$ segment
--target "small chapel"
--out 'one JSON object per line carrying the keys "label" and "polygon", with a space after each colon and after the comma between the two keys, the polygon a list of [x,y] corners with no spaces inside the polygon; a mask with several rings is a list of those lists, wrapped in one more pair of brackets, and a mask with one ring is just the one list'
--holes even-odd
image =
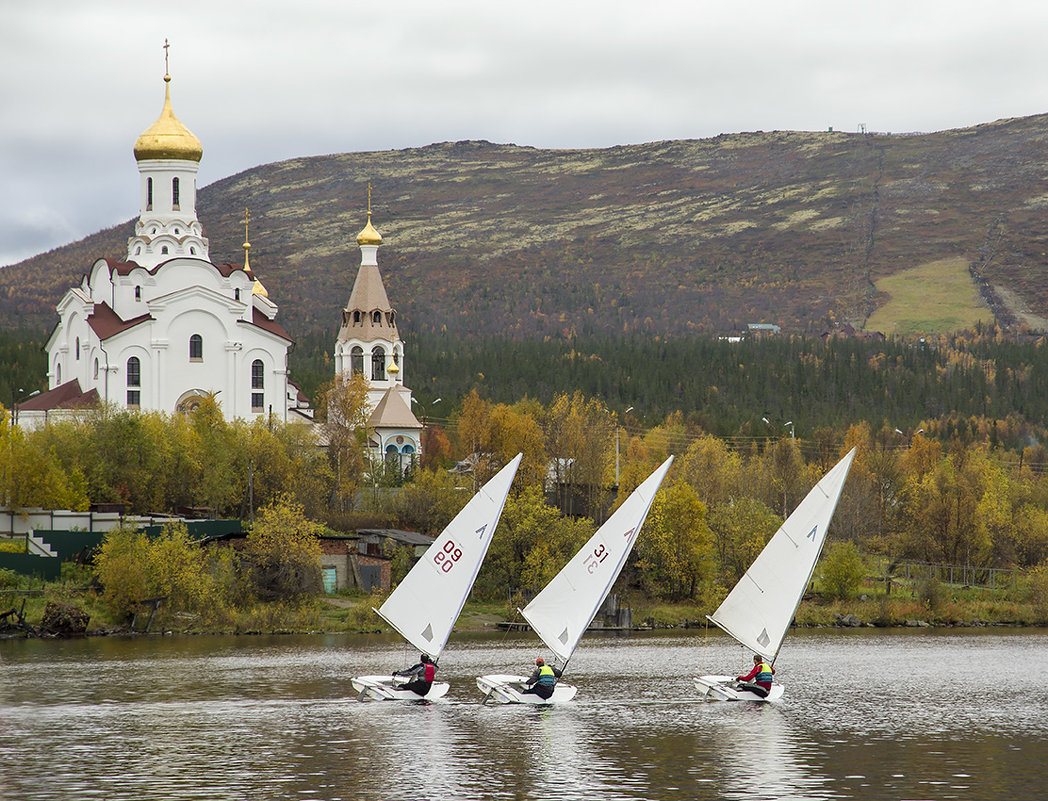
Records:
{"label": "small chapel", "polygon": [[368,403],[370,410],[368,448],[371,461],[386,460],[405,470],[421,455],[421,432],[423,428],[412,411],[412,393],[404,384],[404,349],[398,333],[395,311],[389,301],[378,266],[377,253],[383,239],[373,224],[369,189],[367,223],[356,239],[362,255],[360,265],[347,305],[343,310],[334,350],[335,374],[363,374],[368,382]]}
{"label": "small chapel", "polygon": [[19,405],[19,424],[33,426],[81,407],[106,404],[128,409],[178,413],[190,412],[207,396],[214,397],[226,418],[311,422],[313,414],[307,399],[288,377],[288,352],[293,340],[277,320],[278,307],[250,268],[247,217],[245,213],[244,265],[212,263],[209,246],[196,212],[197,175],[203,152],[201,142],[174,114],[171,99],[171,76],[165,69],[165,97],[160,117],[138,137],[133,150],[139,173],[140,213],[123,259],[100,258],[77,285],[68,290],[56,307],[60,318],[46,344],[49,390]]}

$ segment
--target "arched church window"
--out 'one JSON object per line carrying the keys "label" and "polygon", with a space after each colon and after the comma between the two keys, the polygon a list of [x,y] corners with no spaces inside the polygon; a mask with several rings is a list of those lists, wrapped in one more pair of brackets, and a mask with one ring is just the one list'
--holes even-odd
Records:
{"label": "arched church window", "polygon": [[75,359],[78,360],[80,359],[80,340],[78,336],[75,341]]}
{"label": "arched church window", "polygon": [[180,184],[178,176],[172,179],[172,203],[175,210],[179,210],[180,198]]}
{"label": "arched church window", "polygon": [[353,320],[354,324],[359,324],[361,321],[361,313],[358,309],[353,312]]}
{"label": "arched church window", "polygon": [[150,176],[147,180],[147,198],[146,209],[151,211],[153,204],[153,180]]}
{"label": "arched church window", "polygon": [[203,345],[202,336],[198,334],[193,334],[189,340],[189,358],[191,362],[201,362],[203,359]]}
{"label": "arched church window", "polygon": [[99,362],[96,357],[93,364],[93,378],[97,381],[99,374]]}
{"label": "arched church window", "polygon": [[372,320],[373,324],[381,324],[381,312],[376,310],[372,315]]}
{"label": "arched church window", "polygon": [[168,246],[164,244],[161,248],[161,254],[163,255],[167,255],[169,251]]}
{"label": "arched church window", "polygon": [[235,288],[234,293],[234,299],[238,301],[240,300],[240,288]]}
{"label": "arched church window", "polygon": [[364,374],[364,356],[362,347],[358,346],[354,346],[351,351],[351,370],[353,374]]}
{"label": "arched church window", "polygon": [[252,362],[251,369],[251,402],[252,412],[258,413],[264,411],[264,364],[261,360],[257,359]]}
{"label": "arched church window", "polygon": [[133,356],[127,360],[126,371],[127,397],[127,407],[136,409],[140,408],[141,367],[139,357]]}
{"label": "arched church window", "polygon": [[137,301],[141,301],[141,287],[139,286],[135,286],[135,293],[134,293],[136,302]]}
{"label": "arched church window", "polygon": [[191,255],[196,255],[196,250],[194,246],[192,246],[191,245],[190,250]]}
{"label": "arched church window", "polygon": [[56,384],[61,385],[62,381],[62,375],[61,364],[56,362]]}
{"label": "arched church window", "polygon": [[142,252],[141,246],[137,246],[135,251],[135,255],[141,255],[141,251]]}
{"label": "arched church window", "polygon": [[382,381],[386,380],[386,355],[384,349],[380,347],[375,347],[372,352],[372,362],[371,379],[377,381]]}

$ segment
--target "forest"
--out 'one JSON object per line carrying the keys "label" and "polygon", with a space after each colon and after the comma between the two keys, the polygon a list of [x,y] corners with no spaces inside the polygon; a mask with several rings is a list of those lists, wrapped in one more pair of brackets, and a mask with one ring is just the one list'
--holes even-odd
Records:
{"label": "forest", "polygon": [[[983,567],[1034,568],[1048,560],[1048,483],[1043,446],[1009,447],[1018,438],[1005,420],[966,417],[948,426],[931,418],[905,430],[859,422],[838,428],[822,427],[805,436],[780,426],[759,435],[719,438],[677,410],[649,427],[630,414],[610,412],[602,399],[578,392],[557,394],[545,405],[534,397],[499,403],[471,390],[445,422],[429,424],[424,433],[424,460],[404,474],[366,459],[353,407],[363,405],[362,378],[329,383],[319,411],[340,410],[318,428],[266,420],[226,422],[216,402],[206,403],[191,416],[136,413],[103,408],[32,431],[0,423],[0,496],[15,507],[83,508],[92,503],[122,503],[129,512],[158,512],[205,506],[215,515],[254,519],[256,510],[290,502],[308,519],[340,532],[360,527],[401,527],[436,534],[481,483],[519,452],[524,456],[500,528],[475,589],[480,597],[522,597],[540,588],[592,532],[611,507],[670,454],[678,457],[657,499],[622,582],[645,596],[671,602],[694,602],[716,597],[735,581],[785,517],[825,471],[853,446],[859,450],[831,529],[830,541],[895,561],[903,559]],[[317,446],[320,431],[330,443],[325,450]]]}

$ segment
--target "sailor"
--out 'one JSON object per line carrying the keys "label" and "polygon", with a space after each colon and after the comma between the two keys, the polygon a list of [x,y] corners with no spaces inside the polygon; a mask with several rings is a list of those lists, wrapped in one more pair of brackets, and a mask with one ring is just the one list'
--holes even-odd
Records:
{"label": "sailor", "polygon": [[525,682],[528,686],[521,694],[535,694],[547,701],[554,693],[557,679],[562,675],[562,671],[554,666],[546,665],[543,658],[539,657],[535,661],[536,667],[530,678]]}
{"label": "sailor", "polygon": [[775,671],[771,664],[765,662],[760,655],[754,654],[753,659],[754,665],[752,670],[745,676],[737,676],[737,680],[743,683],[740,688],[754,693],[762,698],[766,698],[770,692],[772,684],[772,677]]}
{"label": "sailor", "polygon": [[437,668],[436,664],[425,654],[420,654],[419,663],[407,669],[393,673],[393,677],[414,677],[411,681],[396,685],[398,689],[410,690],[422,697],[426,696],[432,686]]}

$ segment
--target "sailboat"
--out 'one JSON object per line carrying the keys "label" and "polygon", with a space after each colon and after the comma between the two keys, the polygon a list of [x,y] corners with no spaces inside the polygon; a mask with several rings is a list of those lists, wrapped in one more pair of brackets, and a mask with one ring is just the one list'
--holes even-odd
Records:
{"label": "sailboat", "polygon": [[[768,542],[743,576],[709,619],[741,644],[773,665],[820,556],[828,529],[856,452],[854,447],[813,488]],[[741,686],[734,677],[709,675],[694,678],[695,686],[705,700],[733,700],[776,701],[785,690],[781,684],[773,683],[769,695],[765,698]]]}
{"label": "sailboat", "polygon": [[[415,649],[436,662],[445,647],[451,631],[471,590],[498,524],[509,490],[523,455],[519,454],[483,486],[441,533],[376,612],[384,619]],[[400,681],[391,675],[353,677],[350,681],[360,700],[417,700],[421,697],[413,691],[399,688]],[[434,681],[425,698],[434,699],[444,696],[450,687],[447,683]]]}
{"label": "sailboat", "polygon": [[[609,593],[631,551],[654,498],[673,460],[672,455],[638,487],[536,597],[520,612],[553,654],[561,670],[565,669],[581,638]],[[551,697],[545,700],[536,694],[522,692],[526,687],[525,676],[492,674],[478,677],[477,684],[487,700],[491,699],[501,703],[547,704],[572,700],[577,692],[577,687],[558,681]]]}

